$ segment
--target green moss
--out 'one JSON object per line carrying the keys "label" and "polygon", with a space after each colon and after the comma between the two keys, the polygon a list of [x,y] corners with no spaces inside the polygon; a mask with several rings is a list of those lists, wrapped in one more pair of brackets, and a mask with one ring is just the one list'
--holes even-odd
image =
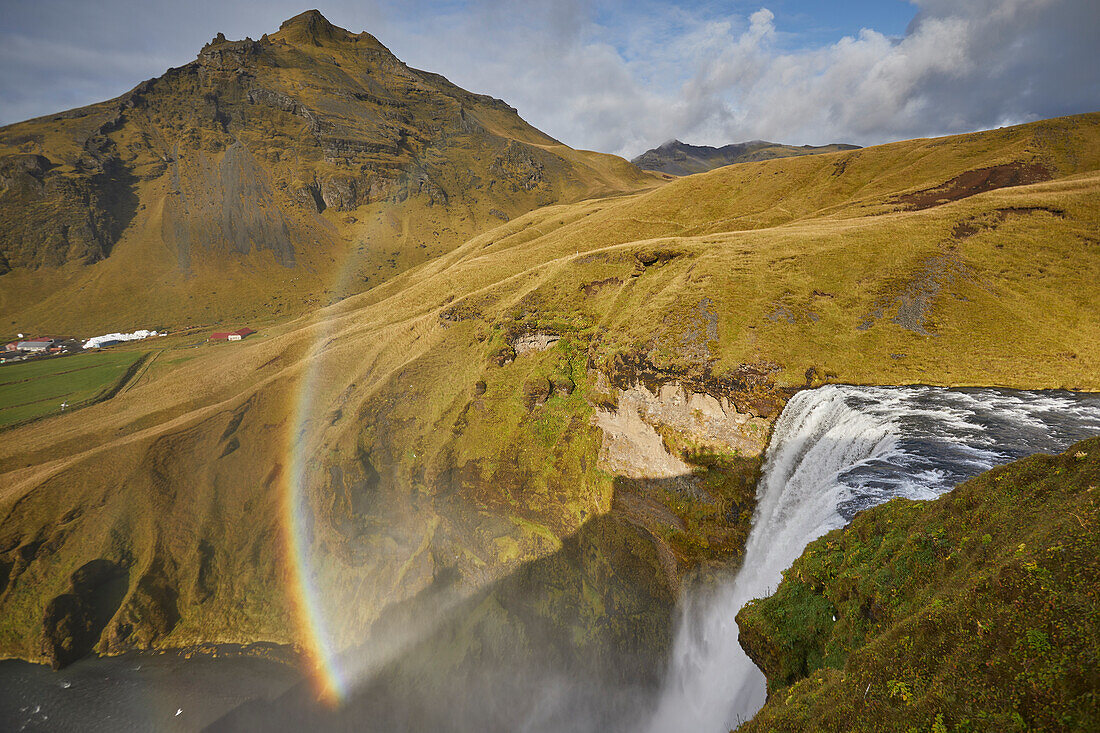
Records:
{"label": "green moss", "polygon": [[770,701],[743,729],[946,730],[1094,730],[1100,723],[1100,595],[1100,437],[1077,444],[1060,456],[1034,456],[981,475],[931,503],[896,500],[859,514],[847,529],[835,531],[811,544],[786,573],[774,596],[748,604],[738,615],[743,644],[768,677]]}
{"label": "green moss", "polygon": [[[755,506],[755,488],[763,456],[747,457],[734,453],[718,453],[708,448],[699,448],[690,444],[675,431],[662,427],[660,431],[669,451],[679,455],[693,468],[691,477],[652,480],[615,477],[614,481],[617,492],[642,496],[657,502],[676,518],[676,522],[652,523],[651,529],[667,543],[685,571],[701,564],[720,564],[727,569],[737,568],[751,524],[751,519]],[[686,491],[683,482],[693,485]]]}

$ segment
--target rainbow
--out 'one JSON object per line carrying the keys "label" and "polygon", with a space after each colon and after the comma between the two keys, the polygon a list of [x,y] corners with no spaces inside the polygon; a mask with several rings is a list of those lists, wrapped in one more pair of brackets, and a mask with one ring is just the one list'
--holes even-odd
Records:
{"label": "rainbow", "polygon": [[291,428],[287,436],[286,454],[289,458],[288,469],[284,475],[284,526],[286,530],[286,542],[290,564],[290,596],[315,690],[320,699],[334,705],[346,698],[347,682],[341,673],[322,605],[320,591],[314,579],[310,557],[310,546],[303,517],[309,510],[304,478],[308,461],[302,438],[313,407],[313,397],[321,359],[313,355],[308,360],[292,413]]}
{"label": "rainbow", "polygon": [[[324,608],[322,590],[318,587],[311,559],[311,545],[306,518],[311,511],[306,486],[309,459],[304,438],[315,409],[314,400],[322,374],[324,360],[321,355],[321,347],[333,333],[328,323],[336,316],[330,314],[315,325],[317,332],[312,349],[305,358],[305,367],[297,388],[287,435],[284,455],[288,455],[288,469],[282,477],[282,485],[286,554],[290,560],[289,595],[311,679],[318,699],[335,706],[347,698],[348,680],[341,668]],[[349,246],[347,257],[337,273],[337,292],[343,292],[341,287],[350,275],[355,257],[355,249]]]}
{"label": "rainbow", "polygon": [[[318,587],[311,556],[311,543],[308,520],[311,510],[306,489],[309,459],[305,437],[315,413],[315,400],[324,371],[323,347],[334,334],[333,323],[349,312],[334,302],[327,313],[321,311],[317,322],[308,326],[316,329],[311,350],[304,359],[304,369],[294,396],[283,455],[288,456],[288,469],[281,475],[285,556],[289,558],[288,592],[307,668],[317,697],[328,704],[338,705],[347,698],[350,682],[348,670],[342,667],[325,607],[323,589]],[[349,244],[342,263],[334,269],[335,293],[348,293],[347,285],[355,271],[359,253],[356,247]]]}

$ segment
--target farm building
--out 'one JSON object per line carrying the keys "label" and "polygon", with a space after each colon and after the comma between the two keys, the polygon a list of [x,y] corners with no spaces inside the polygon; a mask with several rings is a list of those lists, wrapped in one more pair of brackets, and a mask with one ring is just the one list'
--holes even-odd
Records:
{"label": "farm building", "polygon": [[41,339],[39,340],[23,341],[17,342],[15,349],[30,352],[40,352],[47,351],[54,343],[55,339]]}
{"label": "farm building", "polygon": [[233,332],[216,332],[211,335],[209,340],[214,341],[239,341],[255,332],[254,330],[247,327],[245,327]]}

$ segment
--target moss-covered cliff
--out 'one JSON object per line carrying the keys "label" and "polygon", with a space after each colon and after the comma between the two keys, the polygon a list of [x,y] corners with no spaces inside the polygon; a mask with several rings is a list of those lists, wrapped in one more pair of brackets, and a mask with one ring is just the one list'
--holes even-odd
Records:
{"label": "moss-covered cliff", "polygon": [[1080,442],[1059,456],[1036,455],[985,473],[928,504],[898,499],[860,514],[850,525],[818,540],[796,561],[773,596],[748,604],[737,616],[743,647],[768,676],[769,700],[757,716],[738,730],[961,730],[1096,730],[1100,724],[1100,437]]}

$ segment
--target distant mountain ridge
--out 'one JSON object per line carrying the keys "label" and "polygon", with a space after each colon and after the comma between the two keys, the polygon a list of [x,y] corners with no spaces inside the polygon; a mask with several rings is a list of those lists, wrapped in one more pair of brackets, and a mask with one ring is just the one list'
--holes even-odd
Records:
{"label": "distant mountain ridge", "polygon": [[703,172],[731,164],[860,149],[857,145],[838,143],[821,146],[794,146],[758,140],[730,144],[720,147],[690,145],[677,140],[671,140],[636,157],[631,162],[644,170],[681,176]]}

